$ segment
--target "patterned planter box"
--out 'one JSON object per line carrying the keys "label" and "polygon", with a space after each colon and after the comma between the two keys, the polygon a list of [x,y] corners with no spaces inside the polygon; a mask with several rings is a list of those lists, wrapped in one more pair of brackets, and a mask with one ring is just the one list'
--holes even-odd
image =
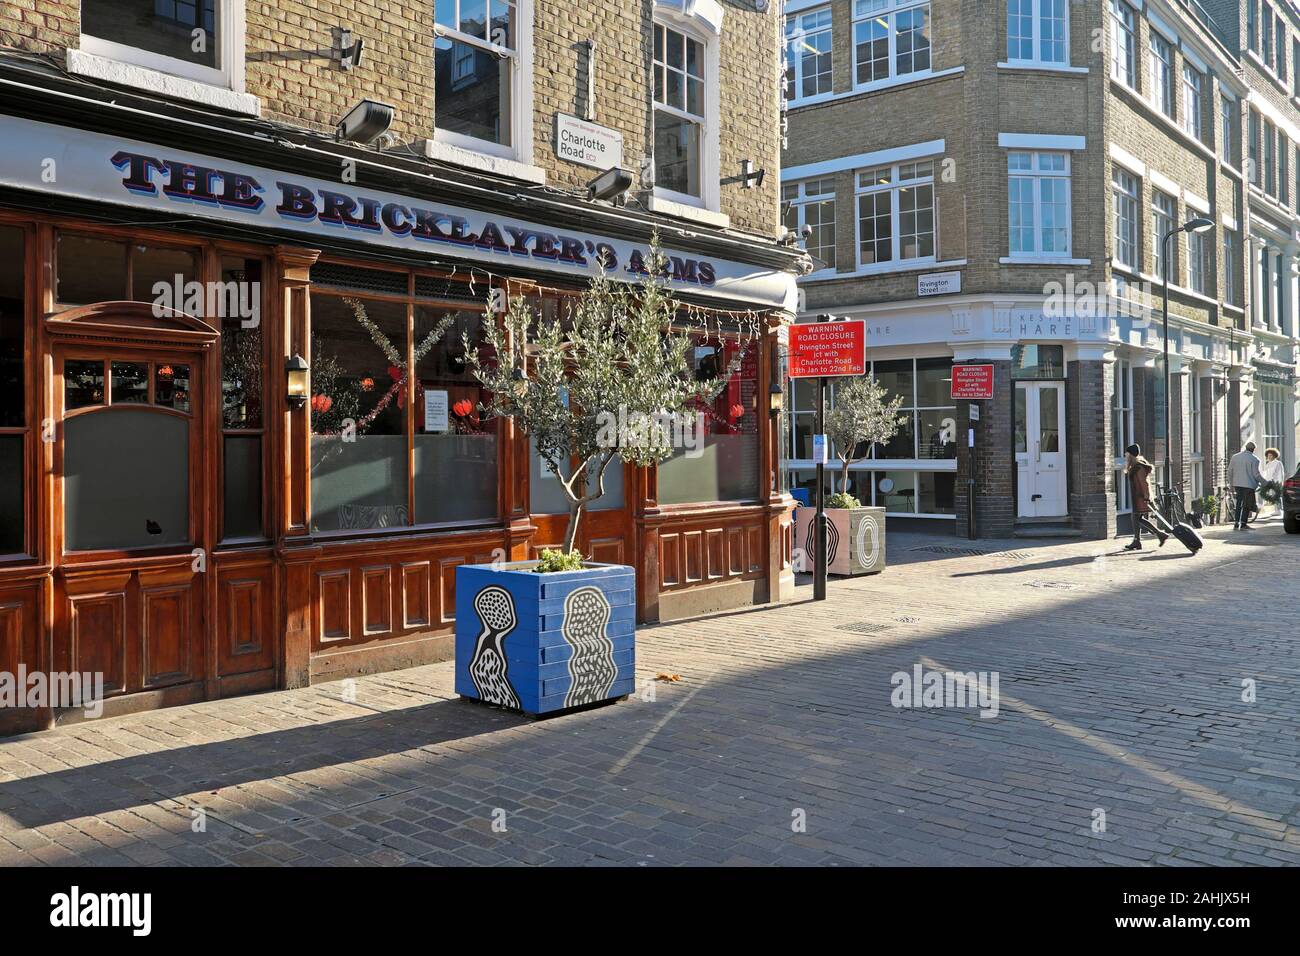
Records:
{"label": "patterned planter box", "polygon": [[535,561],[499,565],[463,565],[456,569],[456,658],[455,689],[459,695],[538,715],[623,697],[634,690],[635,644],[635,569],[629,566],[590,563],[580,570],[537,574]]}
{"label": "patterned planter box", "polygon": [[[880,573],[886,566],[885,512],[883,507],[864,507],[852,509],[824,509],[828,519],[827,537],[828,573],[847,576]],[[815,567],[816,545],[815,520],[816,511],[814,507],[801,507],[795,510],[795,543],[804,553],[803,566],[796,569],[811,573]]]}

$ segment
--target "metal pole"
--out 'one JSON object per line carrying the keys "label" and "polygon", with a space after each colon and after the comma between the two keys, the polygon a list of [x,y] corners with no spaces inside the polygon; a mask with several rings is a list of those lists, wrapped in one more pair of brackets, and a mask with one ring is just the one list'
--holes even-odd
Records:
{"label": "metal pole", "polygon": [[[816,541],[816,548],[814,572],[814,600],[825,600],[827,587],[827,517],[824,510],[824,465],[820,456],[816,465],[816,513],[815,517]],[[825,390],[825,377],[819,377],[817,381],[816,434],[823,435]]]}
{"label": "metal pole", "polygon": [[1166,234],[1162,240],[1163,252],[1162,260],[1163,314],[1164,396],[1165,400],[1164,417],[1165,440],[1164,453],[1164,515],[1169,516],[1173,494],[1172,483],[1171,448],[1172,443],[1171,422],[1171,382],[1169,352],[1169,239],[1181,230],[1175,230]]}

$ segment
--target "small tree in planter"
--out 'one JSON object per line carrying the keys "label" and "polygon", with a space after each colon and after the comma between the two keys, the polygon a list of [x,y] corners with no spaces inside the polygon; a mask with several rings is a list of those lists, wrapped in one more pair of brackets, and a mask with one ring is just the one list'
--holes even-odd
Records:
{"label": "small tree in planter", "polygon": [[[851,465],[867,456],[857,453],[859,448],[889,442],[898,432],[902,422],[899,412],[903,399],[901,395],[886,402],[887,391],[869,376],[839,378],[835,392],[834,407],[826,413],[823,428],[837,451],[841,464],[841,491],[828,498],[827,565],[829,572],[848,575],[880,571],[884,566],[884,508],[863,507],[859,500],[847,493]],[[796,537],[805,542],[804,553],[815,557],[816,541],[813,508],[800,508],[796,513]]]}
{"label": "small tree in planter", "polygon": [[693,343],[690,334],[672,330],[680,309],[663,287],[664,260],[654,244],[649,259],[649,275],[636,287],[616,285],[601,271],[565,316],[536,314],[526,298],[512,298],[501,324],[485,323],[483,350],[464,342],[468,367],[493,397],[484,411],[511,419],[531,439],[545,465],[558,480],[570,506],[562,552],[544,551],[541,561],[457,568],[457,690],[459,694],[537,714],[623,696],[633,688],[636,573],[632,567],[588,563],[576,549],[582,519],[588,506],[604,494],[607,469],[617,461],[644,467],[669,459],[684,427],[696,427],[696,408],[715,397],[739,362],[739,356],[717,380],[695,382],[687,353]]}

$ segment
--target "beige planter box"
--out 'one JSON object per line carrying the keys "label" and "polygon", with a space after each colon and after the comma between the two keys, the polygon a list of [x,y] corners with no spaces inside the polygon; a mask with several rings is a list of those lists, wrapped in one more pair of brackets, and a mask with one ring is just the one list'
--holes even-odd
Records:
{"label": "beige planter box", "polygon": [[[878,573],[886,567],[885,510],[881,507],[863,507],[852,509],[824,509],[828,519],[827,537],[828,573],[847,576]],[[803,563],[796,562],[796,570],[811,573],[815,567],[816,545],[815,523],[816,507],[799,507],[795,513],[795,547],[801,551]]]}

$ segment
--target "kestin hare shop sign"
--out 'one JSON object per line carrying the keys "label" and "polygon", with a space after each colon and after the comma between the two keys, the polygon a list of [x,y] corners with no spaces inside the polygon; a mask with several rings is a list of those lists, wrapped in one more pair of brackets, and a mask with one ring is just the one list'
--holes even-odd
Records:
{"label": "kestin hare shop sign", "polygon": [[[630,278],[647,273],[648,246],[585,232],[555,232],[540,224],[442,203],[431,206],[404,196],[186,153],[165,147],[11,117],[1,119],[0,185],[156,210],[165,209],[252,227],[289,229],[311,235],[338,235],[364,242],[416,250],[446,249],[458,256],[508,268],[508,262],[589,278],[603,265],[609,272]],[[793,275],[732,260],[705,259],[664,248],[668,262],[665,276],[674,286],[704,294],[742,299],[763,307],[785,307],[793,295]]]}
{"label": "kestin hare shop sign", "polygon": [[577,163],[603,171],[622,164],[623,137],[621,133],[606,127],[597,125],[563,113],[555,113],[556,155],[561,159]]}

